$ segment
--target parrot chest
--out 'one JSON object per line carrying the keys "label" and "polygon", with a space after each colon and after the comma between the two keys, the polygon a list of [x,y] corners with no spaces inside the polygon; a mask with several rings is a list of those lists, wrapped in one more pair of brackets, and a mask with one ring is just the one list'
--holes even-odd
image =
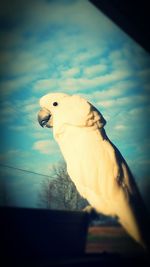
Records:
{"label": "parrot chest", "polygon": [[67,164],[68,173],[71,178],[75,184],[80,194],[87,198],[89,194],[87,192],[90,190],[98,195],[107,195],[109,190],[111,190],[112,186],[112,173],[114,173],[114,152],[111,145],[105,140],[101,137],[99,131],[91,131],[85,128],[79,128],[75,127],[66,131],[57,141],[59,145],[65,160]]}

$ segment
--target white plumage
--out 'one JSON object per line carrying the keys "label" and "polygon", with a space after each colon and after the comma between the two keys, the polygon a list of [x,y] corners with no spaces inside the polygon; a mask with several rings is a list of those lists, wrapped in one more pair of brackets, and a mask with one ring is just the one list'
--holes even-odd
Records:
{"label": "white plumage", "polygon": [[71,95],[60,93],[54,93],[43,96],[40,101],[40,105],[42,109],[39,113],[38,119],[40,124],[47,127],[53,127],[54,138],[58,143],[67,165],[67,170],[69,175],[75,184],[77,189],[82,196],[87,199],[90,204],[98,211],[106,215],[117,216],[119,221],[129,234],[138,242],[145,247],[146,243],[145,233],[143,230],[143,221],[141,220],[141,216],[145,215],[144,205],[127,164],[118,150],[111,142],[108,138],[103,127],[106,122],[102,115],[93,105],[83,98],[77,95]]}

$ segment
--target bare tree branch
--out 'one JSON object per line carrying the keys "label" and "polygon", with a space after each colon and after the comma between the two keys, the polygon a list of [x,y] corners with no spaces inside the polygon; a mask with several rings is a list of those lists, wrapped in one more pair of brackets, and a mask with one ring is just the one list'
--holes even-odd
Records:
{"label": "bare tree branch", "polygon": [[39,205],[45,208],[52,209],[59,209],[76,210],[80,210],[84,208],[88,203],[88,202],[79,195],[74,184],[70,178],[67,172],[67,169],[65,163],[59,163],[58,165],[54,165],[52,169],[50,174],[50,178],[46,179],[44,179],[41,185],[41,190],[39,193]]}

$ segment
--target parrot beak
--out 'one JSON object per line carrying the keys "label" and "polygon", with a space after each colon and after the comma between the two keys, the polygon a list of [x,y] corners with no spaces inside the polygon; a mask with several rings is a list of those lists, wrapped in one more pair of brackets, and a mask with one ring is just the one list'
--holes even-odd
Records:
{"label": "parrot beak", "polygon": [[50,122],[51,116],[50,112],[46,109],[41,109],[38,114],[38,121],[42,128],[43,127],[48,127],[48,128],[52,127],[52,124]]}

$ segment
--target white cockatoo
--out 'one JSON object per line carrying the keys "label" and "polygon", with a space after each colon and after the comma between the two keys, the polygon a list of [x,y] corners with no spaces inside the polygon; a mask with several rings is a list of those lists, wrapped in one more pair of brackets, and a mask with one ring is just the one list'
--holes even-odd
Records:
{"label": "white cockatoo", "polygon": [[106,122],[102,115],[94,106],[81,96],[77,95],[70,95],[62,93],[51,93],[44,96],[40,99],[40,103],[41,109],[38,115],[38,120],[41,126],[52,127],[54,138],[58,144],[65,160],[67,165],[67,169],[68,173],[75,185],[80,195],[87,199],[91,206],[98,212],[111,216],[117,217],[120,223],[125,229],[137,242],[146,247],[147,243],[147,233],[145,234],[146,227],[145,220],[145,212],[143,203],[138,190],[128,166],[118,149],[114,146],[107,136],[104,129]]}

